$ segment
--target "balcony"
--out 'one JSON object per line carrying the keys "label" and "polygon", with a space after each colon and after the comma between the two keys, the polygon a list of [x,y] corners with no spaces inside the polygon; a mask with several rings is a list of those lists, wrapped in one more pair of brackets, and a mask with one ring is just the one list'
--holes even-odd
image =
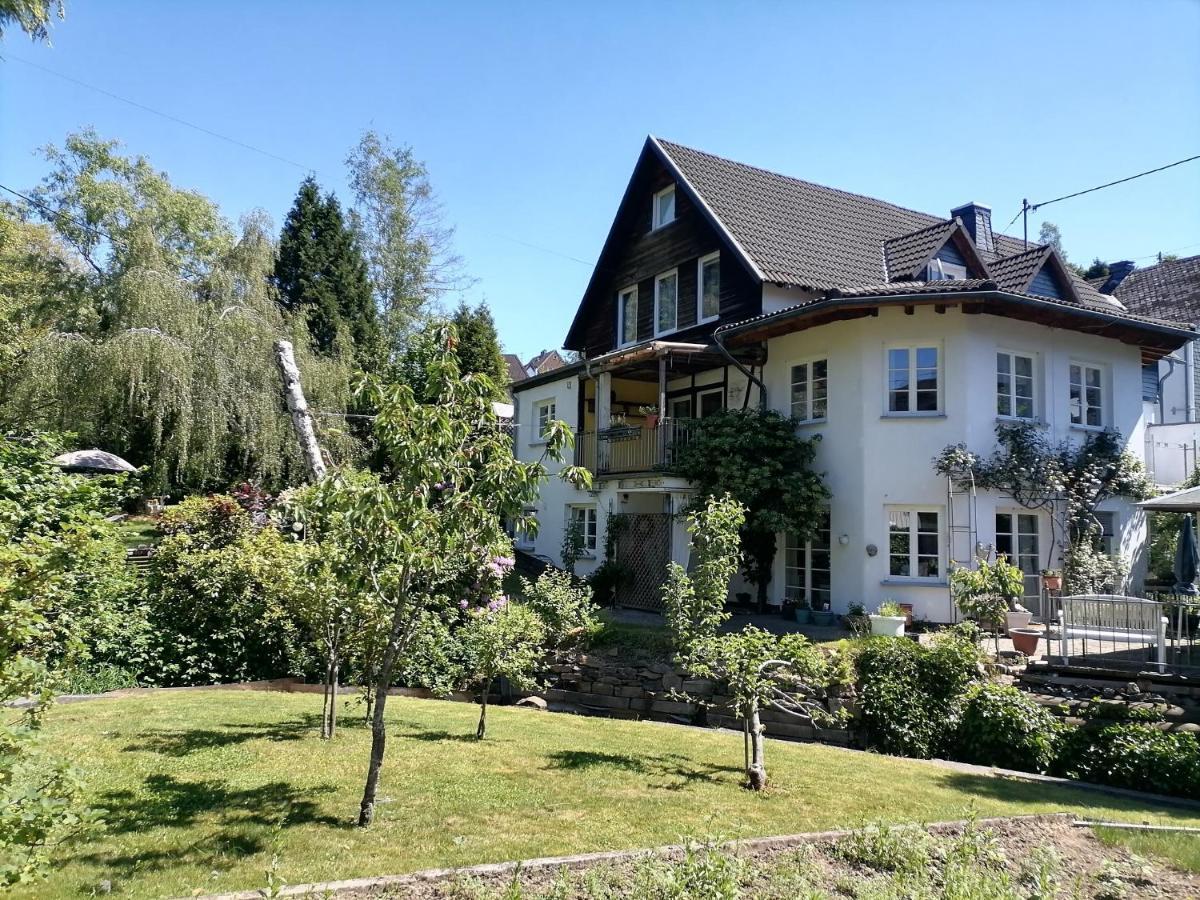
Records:
{"label": "balcony", "polygon": [[693,419],[662,419],[653,426],[616,424],[599,432],[580,432],[576,437],[576,464],[586,467],[597,476],[660,472],[670,469],[677,448],[689,440],[695,425]]}

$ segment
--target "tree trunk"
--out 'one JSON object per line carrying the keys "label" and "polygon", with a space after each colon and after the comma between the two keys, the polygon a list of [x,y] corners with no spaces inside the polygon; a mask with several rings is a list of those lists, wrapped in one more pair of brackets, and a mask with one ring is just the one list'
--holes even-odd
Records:
{"label": "tree trunk", "polygon": [[326,668],[323,680],[323,700],[321,724],[321,739],[329,739],[328,728],[328,713],[330,701],[329,684],[329,675],[330,665],[327,658]]}
{"label": "tree trunk", "polygon": [[395,661],[408,639],[408,635],[401,635],[407,611],[406,605],[400,604],[395,610],[385,651],[377,671],[374,691],[375,695],[371,721],[372,737],[370,761],[363,796],[360,804],[359,827],[365,827],[371,825],[374,815],[379,776],[385,754],[386,734],[384,716],[390,681]]}
{"label": "tree trunk", "polygon": [[340,661],[336,656],[332,659],[329,692],[330,690],[330,700],[328,716],[328,738],[331,739],[335,736],[337,715],[337,705],[339,678]]}
{"label": "tree trunk", "polygon": [[752,751],[752,761],[747,773],[750,788],[757,791],[764,789],[767,783],[763,738],[763,729],[760,719],[757,701],[752,703],[750,718],[750,736]]}
{"label": "tree trunk", "polygon": [[481,709],[480,716],[477,728],[476,738],[481,741],[484,737],[486,728],[486,717],[488,697],[490,692],[491,678],[487,678],[484,682],[481,695]]}
{"label": "tree trunk", "polygon": [[282,378],[285,398],[299,442],[300,448],[311,478],[315,483],[326,475],[326,468],[316,436],[312,420],[302,388],[299,371],[295,361],[292,343],[285,340],[277,340],[275,344],[276,360]]}

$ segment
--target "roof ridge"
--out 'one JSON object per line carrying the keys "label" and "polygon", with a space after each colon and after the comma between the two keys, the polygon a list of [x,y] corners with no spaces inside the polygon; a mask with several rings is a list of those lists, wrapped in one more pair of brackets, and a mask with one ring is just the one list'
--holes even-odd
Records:
{"label": "roof ridge", "polygon": [[[865,194],[811,181],[716,154],[650,134],[651,137],[666,149],[677,148],[702,155],[722,162],[808,186],[830,191],[847,196],[880,204],[902,212],[932,218],[942,222],[953,216],[941,216],[928,212],[907,207],[876,197]],[[1023,240],[1020,237],[996,231],[992,234],[1014,240]]]}

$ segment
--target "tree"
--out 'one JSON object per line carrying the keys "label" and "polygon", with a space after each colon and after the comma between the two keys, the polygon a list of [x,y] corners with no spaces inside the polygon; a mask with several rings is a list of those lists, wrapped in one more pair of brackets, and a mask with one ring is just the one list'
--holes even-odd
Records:
{"label": "tree", "polygon": [[966,616],[973,618],[980,624],[991,623],[994,627],[995,649],[998,660],[1001,628],[1005,623],[1005,614],[1010,610],[1015,610],[1024,591],[1023,574],[1019,568],[1008,563],[1004,556],[1000,556],[993,564],[985,558],[979,558],[976,569],[952,564],[950,575],[950,587],[955,603]]}
{"label": "tree", "polygon": [[[544,459],[527,464],[516,459],[509,434],[501,426],[491,403],[495,388],[485,376],[462,375],[452,349],[457,341],[452,327],[441,328],[427,374],[432,403],[422,403],[408,384],[386,384],[369,377],[363,386],[378,414],[374,421],[374,434],[391,466],[387,480],[373,472],[334,469],[312,489],[322,507],[344,513],[350,540],[341,574],[349,583],[365,585],[368,601],[380,614],[386,639],[375,675],[371,754],[358,822],[367,827],[374,817],[377,790],[386,747],[385,707],[394,672],[404,661],[423,617],[459,608],[454,587],[482,573],[497,556],[506,556],[510,544],[501,524],[506,517],[520,528],[537,528],[526,509],[547,476],[545,458],[558,458],[574,439],[564,423],[556,423],[549,429]],[[567,465],[560,475],[581,485],[591,482],[587,471]]]}
{"label": "tree", "polygon": [[1091,265],[1084,271],[1083,276],[1086,279],[1096,279],[1109,276],[1109,265],[1098,257],[1095,257]]}
{"label": "tree", "polygon": [[370,367],[377,356],[379,340],[377,320],[367,269],[354,232],[345,222],[340,205],[332,193],[322,197],[315,179],[310,176],[303,181],[283,227],[272,281],[279,290],[279,302],[288,312],[303,312],[315,350],[329,357],[337,352],[351,352],[361,367]]}
{"label": "tree", "polygon": [[65,18],[64,0],[0,0],[0,37],[4,35],[4,30],[14,23],[34,40],[49,43],[49,33],[48,26],[54,15],[61,20]]}
{"label": "tree", "polygon": [[383,315],[388,354],[399,352],[432,303],[448,291],[467,286],[461,259],[452,251],[453,229],[445,225],[442,210],[428,177],[427,169],[408,145],[394,145],[388,137],[368,129],[346,159],[353,201],[350,210],[350,222],[364,249],[377,306]]}
{"label": "tree", "polygon": [[1057,225],[1049,221],[1043,221],[1040,227],[1038,239],[1038,244],[1044,246],[1049,245],[1056,251],[1066,267],[1078,277],[1087,277],[1083,268],[1069,261],[1067,254],[1063,246],[1061,232]]}
{"label": "tree", "polygon": [[535,684],[532,675],[543,656],[543,644],[546,638],[546,623],[528,606],[502,596],[489,601],[486,605],[467,610],[467,621],[461,630],[460,638],[470,671],[475,672],[473,680],[480,685],[480,715],[475,738],[482,740],[485,735],[488,698],[493,682],[499,678],[507,678],[517,689],[531,689]]}
{"label": "tree", "polygon": [[487,376],[496,388],[496,397],[502,396],[509,383],[508,369],[503,356],[494,320],[485,302],[473,309],[464,302],[459,305],[451,319],[459,339],[455,350],[462,372]]}
{"label": "tree", "polygon": [[779,532],[792,532],[800,541],[812,537],[829,494],[819,475],[812,470],[817,438],[806,440],[797,436],[795,421],[774,411],[726,410],[700,420],[686,444],[676,447],[675,471],[697,485],[696,504],[729,494],[745,508],[745,521],[740,535],[746,578],[756,585],[760,608],[765,607]]}
{"label": "tree", "polygon": [[[23,430],[74,431],[83,445],[101,446],[146,469],[142,485],[149,492],[220,490],[243,480],[276,487],[302,478],[303,466],[288,417],[281,405],[273,342],[285,336],[295,344],[312,406],[332,412],[347,410],[353,360],[313,356],[304,322],[280,310],[269,282],[275,255],[270,223],[259,213],[245,217],[237,234],[206,197],[176,187],[143,158],[121,156],[117,144],[85,131],[46,151],[52,167],[24,215],[43,220],[54,236],[19,225],[11,290],[26,310],[16,321],[24,343],[5,374],[0,399],[0,426]],[[350,435],[324,434],[324,446],[334,455],[353,458],[358,448]]]}
{"label": "tree", "polygon": [[728,496],[710,499],[687,515],[694,569],[690,574],[676,563],[671,563],[664,591],[665,617],[677,649],[677,657],[692,675],[721,679],[727,683],[735,714],[743,719],[746,736],[745,768],[748,786],[757,791],[766,787],[767,779],[760,709],[766,705],[815,718],[822,716],[819,705],[812,700],[816,687],[827,680],[826,664],[819,650],[798,633],[779,637],[751,625],[737,633],[718,634],[720,627],[730,618],[725,609],[730,580],[738,568],[738,542],[745,515],[740,503]]}

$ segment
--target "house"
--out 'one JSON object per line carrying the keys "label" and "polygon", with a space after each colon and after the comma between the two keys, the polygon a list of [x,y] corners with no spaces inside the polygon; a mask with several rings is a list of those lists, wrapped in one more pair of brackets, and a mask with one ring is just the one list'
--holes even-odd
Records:
{"label": "house", "polygon": [[[1164,486],[1176,486],[1194,471],[1200,446],[1200,353],[1195,342],[1190,342],[1179,350],[1146,367],[1144,393],[1146,403],[1146,463],[1155,481]],[[1200,324],[1200,260],[1199,256],[1163,261],[1138,270],[1129,260],[1110,264],[1108,276],[1099,280],[1098,290],[1113,296],[1132,312],[1187,325]]]}
{"label": "house", "polygon": [[[913,605],[915,616],[943,622],[954,618],[946,577],[951,561],[969,562],[978,544],[1008,552],[1026,573],[1030,595],[1037,593],[1037,572],[1056,558],[1049,517],[1002,497],[958,492],[934,472],[931,461],[945,446],[960,442],[980,451],[994,446],[997,420],[1035,420],[1056,440],[1114,428],[1140,457],[1144,439],[1142,367],[1172,354],[1196,336],[1189,328],[1129,311],[1120,300],[1073,276],[1055,251],[994,232],[989,207],[972,202],[937,216],[785,176],[651,137],[642,149],[564,344],[582,360],[516,384],[517,452],[526,460],[540,455],[547,421],[562,418],[578,432],[573,461],[595,472],[593,489],[585,492],[552,479],[535,508],[539,534],[519,541],[525,548],[557,560],[569,521],[579,522],[588,554],[576,570],[587,574],[612,551],[636,576],[618,600],[627,605],[657,608],[667,561],[687,562],[688,543],[682,516],[692,487],[669,471],[672,450],[703,417],[723,408],[760,404],[796,417],[801,434],[821,436],[816,459],[833,497],[813,539],[802,543],[782,534],[770,594],[774,603],[788,596],[844,613],[853,602],[873,607],[886,598]],[[1145,541],[1145,518],[1127,503],[1107,504],[1103,521],[1113,546],[1137,558]],[[609,524],[620,522],[616,541],[605,542]]]}

